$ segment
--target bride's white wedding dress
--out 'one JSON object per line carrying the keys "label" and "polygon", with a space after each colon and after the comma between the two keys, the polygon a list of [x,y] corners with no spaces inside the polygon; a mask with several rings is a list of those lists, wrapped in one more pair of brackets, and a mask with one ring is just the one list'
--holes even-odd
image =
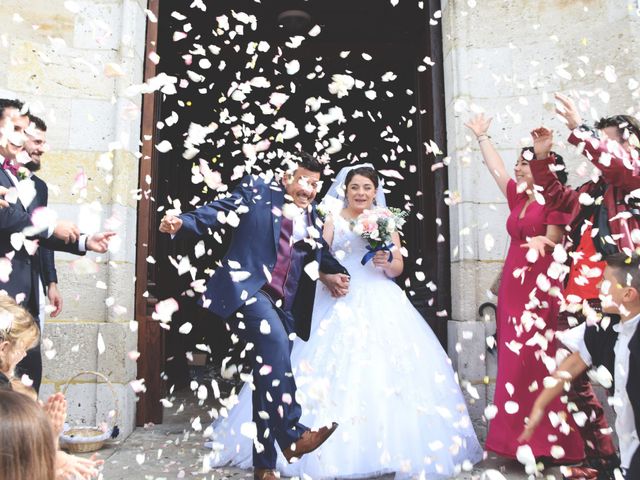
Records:
{"label": "bride's white wedding dress", "polygon": [[[482,449],[478,442],[450,361],[435,335],[398,286],[370,262],[363,266],[359,263],[367,250],[365,241],[350,230],[348,221],[339,216],[335,220],[333,247],[336,257],[351,273],[350,290],[346,296],[337,300],[318,282],[310,341],[296,340],[292,354],[292,364],[298,389],[297,395],[303,410],[301,422],[310,427],[317,427],[335,421],[340,423],[336,433],[318,449],[289,466],[280,454],[277,468],[286,476],[309,476],[313,478],[366,477],[395,472],[397,477],[447,478],[459,473],[464,463],[469,466],[482,458]],[[252,440],[242,435],[251,430],[251,390],[245,385],[238,397],[239,402],[230,412],[228,417],[213,424],[213,466],[232,464],[247,468],[252,465]]]}

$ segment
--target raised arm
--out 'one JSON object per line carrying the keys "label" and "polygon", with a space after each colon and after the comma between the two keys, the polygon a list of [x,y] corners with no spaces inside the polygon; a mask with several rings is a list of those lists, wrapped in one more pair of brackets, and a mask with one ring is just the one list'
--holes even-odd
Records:
{"label": "raised arm", "polygon": [[182,214],[177,216],[168,214],[163,217],[159,228],[160,232],[171,234],[178,238],[183,238],[188,236],[199,237],[206,235],[208,230],[218,228],[221,224],[221,214],[228,215],[232,212],[235,214],[242,213],[240,207],[247,206],[253,195],[253,186],[255,182],[255,177],[249,176],[245,176],[237,187],[233,190],[229,196],[211,202],[191,212]]}
{"label": "raised arm", "polygon": [[567,96],[557,93],[555,96],[558,102],[557,112],[571,131],[568,141],[574,145],[584,144],[583,153],[588,160],[602,172],[603,179],[607,184],[621,188],[629,192],[640,188],[640,176],[634,167],[635,161],[627,150],[618,142],[607,138],[601,139],[594,129],[582,127],[582,119],[574,102]]}
{"label": "raised arm", "polygon": [[539,127],[531,132],[534,145],[535,160],[531,161],[529,164],[535,184],[543,188],[542,193],[545,200],[545,206],[551,210],[555,210],[567,213],[573,213],[579,205],[578,199],[580,195],[575,190],[562,184],[551,168],[555,163],[555,159],[551,153],[551,148],[553,141],[553,131],[545,127]]}
{"label": "raised arm", "polygon": [[485,118],[483,114],[479,114],[468,121],[465,124],[475,135],[479,145],[484,161],[488,169],[504,196],[507,197],[507,185],[510,178],[508,174],[503,160],[495,148],[490,138],[487,133],[491,123],[492,118]]}

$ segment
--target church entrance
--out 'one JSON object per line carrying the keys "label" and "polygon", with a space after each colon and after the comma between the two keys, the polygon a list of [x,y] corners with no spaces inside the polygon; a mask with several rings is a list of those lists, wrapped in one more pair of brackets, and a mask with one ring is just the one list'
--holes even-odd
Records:
{"label": "church entrance", "polygon": [[[145,95],[143,111],[143,156],[139,181],[143,196],[139,210],[136,317],[139,323],[139,378],[144,377],[147,390],[140,398],[137,423],[162,421],[161,402],[168,389],[188,386],[193,375],[211,365],[218,367],[230,354],[231,343],[223,323],[197,306],[194,285],[212,272],[225,250],[233,229],[217,232],[202,241],[173,241],[156,231],[161,217],[169,209],[188,211],[211,200],[246,174],[279,167],[279,153],[300,149],[327,157],[333,173],[352,163],[373,163],[384,182],[388,204],[411,212],[402,238],[408,253],[403,276],[397,280],[445,346],[450,297],[448,213],[443,200],[447,186],[446,169],[442,165],[445,137],[439,1],[405,2],[358,0],[229,0],[188,2],[174,10],[176,3],[151,0],[145,78],[161,75],[166,84],[159,92]],[[158,301],[174,299],[178,309],[169,324],[152,318]],[[325,191],[331,182],[331,175],[325,179]]]}

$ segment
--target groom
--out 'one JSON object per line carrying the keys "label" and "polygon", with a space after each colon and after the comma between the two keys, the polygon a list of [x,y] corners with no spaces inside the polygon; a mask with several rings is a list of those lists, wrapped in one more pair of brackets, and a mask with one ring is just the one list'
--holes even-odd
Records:
{"label": "groom", "polygon": [[321,226],[314,203],[323,165],[310,155],[302,152],[296,167],[279,182],[256,176],[246,176],[228,197],[214,201],[192,212],[177,216],[167,215],[161,220],[160,231],[182,238],[189,236],[201,237],[226,224],[234,224],[234,219],[240,218],[230,246],[220,266],[208,280],[201,302],[203,307],[227,320],[234,333],[247,344],[252,363],[255,388],[253,392],[253,420],[258,428],[254,442],[253,459],[255,480],[272,480],[276,478],[276,440],[288,462],[316,449],[335,431],[337,423],[313,431],[299,423],[301,408],[295,399],[296,385],[291,371],[290,354],[294,332],[305,341],[309,338],[316,278],[320,278],[335,296],[346,295],[348,288],[348,273],[331,254],[321,235]]}

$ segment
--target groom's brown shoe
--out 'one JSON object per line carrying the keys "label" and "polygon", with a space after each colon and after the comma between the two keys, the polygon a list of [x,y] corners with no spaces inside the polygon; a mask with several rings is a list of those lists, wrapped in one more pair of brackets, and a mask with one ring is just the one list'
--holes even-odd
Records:
{"label": "groom's brown shoe", "polygon": [[289,463],[300,458],[303,454],[309,453],[315,450],[327,440],[331,436],[338,426],[339,425],[334,421],[330,427],[324,426],[317,430],[311,430],[305,431],[299,439],[288,448],[283,451],[283,455]]}
{"label": "groom's brown shoe", "polygon": [[280,478],[276,470],[268,469],[254,469],[254,480],[279,480]]}

